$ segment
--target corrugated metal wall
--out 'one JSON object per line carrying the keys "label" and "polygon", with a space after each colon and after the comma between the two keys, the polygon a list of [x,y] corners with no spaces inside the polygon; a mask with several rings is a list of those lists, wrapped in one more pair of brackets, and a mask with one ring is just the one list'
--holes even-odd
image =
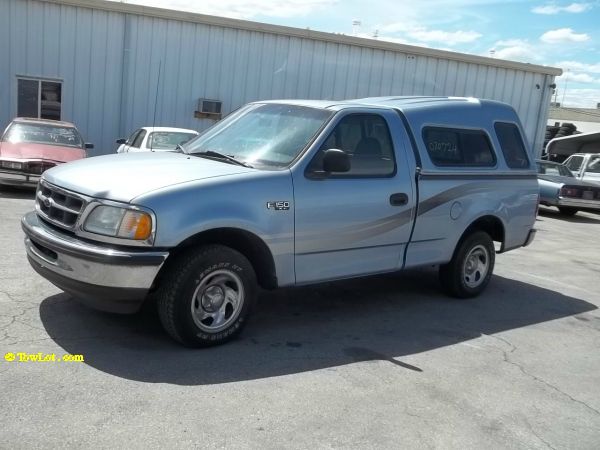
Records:
{"label": "corrugated metal wall", "polygon": [[135,128],[153,123],[156,97],[156,125],[203,129],[213,124],[211,120],[193,118],[198,98],[222,99],[224,114],[249,101],[263,99],[286,98],[342,99],[384,95],[438,95],[471,96],[500,100],[513,105],[521,117],[528,138],[540,150],[546,119],[552,76],[536,73],[338,43],[130,14],[40,2],[33,0],[0,0],[0,119],[2,127],[16,114],[16,75],[23,75],[63,80],[63,119],[75,122],[87,140],[96,143],[96,154],[114,151],[114,139],[128,135]]}

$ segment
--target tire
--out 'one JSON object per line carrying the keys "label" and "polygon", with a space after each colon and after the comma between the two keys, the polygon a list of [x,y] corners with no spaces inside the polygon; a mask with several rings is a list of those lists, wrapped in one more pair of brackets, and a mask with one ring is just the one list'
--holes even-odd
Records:
{"label": "tire", "polygon": [[558,207],[560,214],[567,216],[574,216],[578,211],[578,209],[571,207]]}
{"label": "tire", "polygon": [[470,298],[479,295],[486,287],[492,275],[495,261],[495,249],[492,239],[486,232],[476,231],[461,239],[455,250],[452,260],[447,264],[440,266],[439,273],[440,281],[445,292],[449,295],[458,298]]}
{"label": "tire", "polygon": [[195,248],[182,254],[168,267],[156,294],[158,314],[165,330],[172,338],[186,346],[193,347],[206,347],[225,343],[238,335],[244,326],[256,300],[258,290],[255,272],[249,261],[240,253],[228,247],[220,245],[209,245]]}

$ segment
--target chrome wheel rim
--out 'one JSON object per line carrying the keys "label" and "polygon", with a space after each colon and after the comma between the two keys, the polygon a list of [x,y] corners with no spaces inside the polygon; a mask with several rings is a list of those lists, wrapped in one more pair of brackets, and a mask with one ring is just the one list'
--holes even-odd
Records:
{"label": "chrome wheel rim", "polygon": [[463,278],[465,285],[471,288],[475,288],[481,285],[486,278],[489,268],[489,253],[487,248],[482,245],[477,245],[471,249],[466,258],[463,267]]}
{"label": "chrome wheel rim", "polygon": [[192,297],[191,306],[192,317],[196,326],[202,330],[209,333],[215,333],[224,330],[234,322],[238,317],[241,311],[244,301],[244,289],[242,281],[238,275],[229,270],[217,270],[205,276],[200,282],[196,288]]}

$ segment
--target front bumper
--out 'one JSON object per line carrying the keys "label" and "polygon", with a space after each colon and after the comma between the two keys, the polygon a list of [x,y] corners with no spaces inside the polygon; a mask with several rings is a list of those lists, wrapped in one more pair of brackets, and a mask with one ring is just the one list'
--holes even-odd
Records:
{"label": "front bumper", "polygon": [[15,171],[7,171],[0,169],[0,184],[2,185],[19,186],[36,187],[40,179],[40,175],[31,174],[23,172]]}
{"label": "front bumper", "polygon": [[146,297],[161,267],[168,256],[168,252],[149,250],[119,250],[90,243],[58,231],[42,222],[34,211],[24,215],[21,223],[25,236],[25,246],[29,261],[34,270],[54,284],[83,303],[100,310],[121,313],[131,313],[138,310]]}

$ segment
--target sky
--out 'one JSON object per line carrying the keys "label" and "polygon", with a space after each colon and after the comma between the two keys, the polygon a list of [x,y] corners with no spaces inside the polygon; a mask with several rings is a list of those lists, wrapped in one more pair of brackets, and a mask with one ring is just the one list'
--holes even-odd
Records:
{"label": "sky", "polygon": [[[492,0],[255,0],[126,0],[126,2],[283,25],[371,38],[376,35],[376,39],[505,59],[563,68],[564,74],[557,78],[557,100],[566,106],[595,108],[600,101],[600,0],[580,1]],[[361,26],[353,26],[353,21],[359,21]]]}

